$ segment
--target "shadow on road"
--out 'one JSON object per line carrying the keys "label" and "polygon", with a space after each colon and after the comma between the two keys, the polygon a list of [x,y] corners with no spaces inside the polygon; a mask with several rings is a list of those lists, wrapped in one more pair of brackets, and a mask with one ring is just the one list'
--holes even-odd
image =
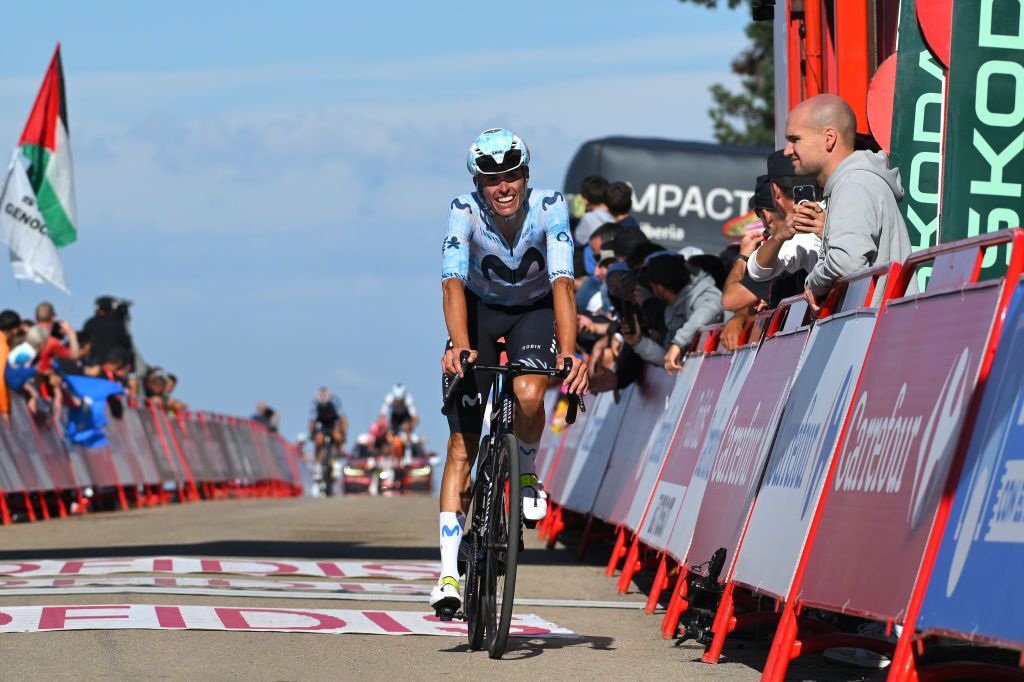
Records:
{"label": "shadow on road", "polygon": [[[556,637],[546,638],[510,637],[503,660],[515,661],[533,658],[549,651],[570,648],[587,648],[598,651],[615,651],[614,639],[610,637],[590,636],[580,637]],[[470,651],[467,643],[463,643],[440,651],[443,653],[466,653]]]}
{"label": "shadow on road", "polygon": [[36,549],[7,549],[0,551],[0,560],[90,558],[157,556],[197,556],[216,557],[302,559],[403,561],[437,561],[437,547],[385,546],[353,542],[232,540],[215,542],[112,546]]}

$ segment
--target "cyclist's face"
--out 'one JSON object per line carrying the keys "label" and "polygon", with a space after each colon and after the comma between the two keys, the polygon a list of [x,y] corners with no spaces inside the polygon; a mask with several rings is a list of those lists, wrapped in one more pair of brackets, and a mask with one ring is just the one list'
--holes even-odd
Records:
{"label": "cyclist's face", "polygon": [[522,167],[508,172],[490,175],[480,175],[479,185],[489,205],[495,213],[501,216],[508,217],[515,215],[521,205],[525,191],[526,179],[526,172]]}

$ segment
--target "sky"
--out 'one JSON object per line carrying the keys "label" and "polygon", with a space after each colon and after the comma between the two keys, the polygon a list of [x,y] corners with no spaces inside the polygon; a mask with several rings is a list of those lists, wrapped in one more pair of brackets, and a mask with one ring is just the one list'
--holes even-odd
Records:
{"label": "sky", "polygon": [[531,186],[560,189],[575,150],[588,139],[616,134],[711,141],[709,85],[736,85],[728,65],[745,44],[742,12],[706,9],[670,0],[523,2],[505,7],[482,3],[197,2],[149,3],[94,1],[25,4],[19,8],[18,28],[0,42],[0,139],[16,144],[57,41],[62,43],[79,221],[78,242],[60,251],[72,296],[43,285],[19,283],[0,270],[0,304],[27,315],[44,298],[79,329],[98,295],[109,294],[134,300],[132,331],[143,358],[179,375],[178,397],[198,409],[248,416],[262,399],[282,413],[282,431],[291,438],[304,429],[316,387],[325,383],[342,399],[353,435],[366,430],[394,382],[406,383],[416,402],[430,447],[442,450],[448,431],[440,413],[439,360],[446,334],[441,309],[440,250],[450,198],[471,189],[464,156],[473,138],[484,129],[503,126],[517,131],[532,148]]}

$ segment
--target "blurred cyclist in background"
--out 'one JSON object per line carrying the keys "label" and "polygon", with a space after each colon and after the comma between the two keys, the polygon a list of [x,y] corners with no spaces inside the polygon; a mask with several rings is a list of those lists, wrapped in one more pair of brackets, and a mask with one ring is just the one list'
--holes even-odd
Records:
{"label": "blurred cyclist in background", "polygon": [[386,397],[380,411],[380,415],[387,418],[390,429],[393,434],[398,435],[404,432],[411,432],[418,424],[419,418],[412,398],[404,385],[400,383],[396,383]]}
{"label": "blurred cyclist in background", "polygon": [[332,441],[332,448],[339,453],[345,440],[347,429],[347,419],[344,414],[340,399],[331,393],[327,387],[321,386],[317,391],[316,396],[312,404],[309,428],[310,436],[313,441],[318,467],[323,465],[324,454],[327,449],[322,447],[325,439],[325,434],[329,434]]}

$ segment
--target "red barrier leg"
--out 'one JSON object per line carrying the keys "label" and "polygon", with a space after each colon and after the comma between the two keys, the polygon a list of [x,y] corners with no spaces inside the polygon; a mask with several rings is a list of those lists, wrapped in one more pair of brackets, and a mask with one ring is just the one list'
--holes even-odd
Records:
{"label": "red barrier leg", "polygon": [[[637,533],[634,537],[627,554],[617,586],[617,589],[620,594],[625,594],[629,589],[633,576],[641,567],[641,563],[639,559],[639,551],[640,543],[639,536]],[[661,564],[663,567],[664,561],[663,558]]]}
{"label": "red barrier leg", "polygon": [[23,499],[26,509],[27,516],[29,521],[33,522],[37,521],[37,517],[33,508],[30,497],[29,493],[26,491],[22,491]]}
{"label": "red barrier leg", "polygon": [[679,621],[682,614],[687,608],[686,597],[688,590],[688,577],[686,568],[684,564],[680,564],[680,572],[668,607],[662,622],[662,635],[664,639],[673,639],[676,635]]}
{"label": "red barrier leg", "polygon": [[51,518],[45,498],[45,494],[41,492],[37,492],[36,496],[40,509],[41,515],[43,520],[48,520]]}
{"label": "red barrier leg", "polygon": [[762,680],[769,681],[784,682],[785,675],[790,661],[794,656],[794,651],[797,646],[796,640],[798,632],[797,618],[792,604],[787,602],[775,634],[763,674]]}
{"label": "red barrier leg", "polygon": [[726,584],[712,628],[714,635],[710,645],[702,657],[703,662],[717,664],[719,661],[726,637],[735,622],[734,615],[735,607],[733,597],[734,583],[730,581]]}
{"label": "red barrier leg", "polygon": [[554,547],[560,534],[565,528],[562,509],[561,505],[554,508],[554,516],[546,545],[549,550]]}
{"label": "red barrier leg", "polygon": [[913,627],[905,625],[897,644],[889,669],[887,680],[898,682],[917,680],[917,675],[913,650],[915,632]]}
{"label": "red barrier leg", "polygon": [[662,553],[656,574],[645,608],[646,613],[651,614],[657,609],[661,594],[669,585],[667,562],[667,557]]}
{"label": "red barrier leg", "polygon": [[5,493],[0,493],[0,518],[2,521],[3,525],[10,525],[12,521],[7,504]]}
{"label": "red barrier leg", "polygon": [[619,561],[626,553],[626,538],[627,532],[623,526],[618,526],[616,533],[616,540],[606,567],[606,576],[613,576]]}

